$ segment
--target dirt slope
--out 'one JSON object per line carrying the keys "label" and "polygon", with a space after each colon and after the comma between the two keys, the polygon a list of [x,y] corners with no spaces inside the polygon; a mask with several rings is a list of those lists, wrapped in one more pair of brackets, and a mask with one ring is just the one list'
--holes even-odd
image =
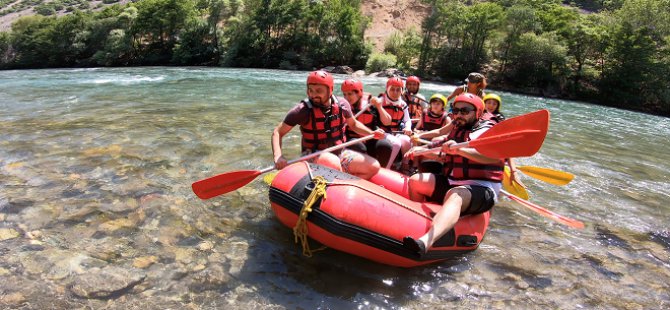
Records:
{"label": "dirt slope", "polygon": [[375,51],[379,51],[383,50],[386,38],[397,31],[403,31],[408,29],[413,26],[419,31],[421,30],[421,24],[424,18],[430,14],[431,10],[428,5],[422,4],[420,0],[362,0],[362,11],[364,15],[372,18],[371,24],[365,32],[365,37],[366,41],[371,42],[375,45]]}

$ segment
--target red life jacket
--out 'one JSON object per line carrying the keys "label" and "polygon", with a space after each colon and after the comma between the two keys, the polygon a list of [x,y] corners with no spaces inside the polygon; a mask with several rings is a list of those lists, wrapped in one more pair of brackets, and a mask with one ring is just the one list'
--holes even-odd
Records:
{"label": "red life jacket", "polygon": [[423,106],[422,106],[419,98],[417,96],[415,99],[414,95],[413,95],[408,92],[404,92],[402,98],[403,96],[403,100],[407,103],[408,107],[408,112],[411,119],[416,119],[420,118],[422,114]]}
{"label": "red life jacket", "polygon": [[428,109],[427,112],[423,114],[422,118],[423,122],[422,127],[416,129],[428,131],[441,128],[446,124],[447,118],[447,113],[443,113],[442,115],[438,116]]}
{"label": "red life jacket", "polygon": [[388,112],[391,117],[391,125],[387,126],[379,122],[379,127],[383,129],[385,132],[400,131],[402,122],[404,115],[404,109],[408,107],[405,102],[400,99],[395,103],[389,99],[386,94],[381,94],[378,96],[382,97],[384,101],[381,107]]}
{"label": "red life jacket", "polygon": [[[452,155],[447,157],[443,174],[454,180],[484,180],[498,183],[502,181],[503,175],[504,160],[500,160],[496,163],[490,164],[485,164],[474,161],[465,157]],[[474,131],[484,128],[491,128],[495,123],[489,120],[486,112],[483,118],[471,128],[464,128],[456,127],[451,131],[446,140],[453,140],[458,143],[463,142],[470,141],[470,134]]]}
{"label": "red life jacket", "polygon": [[[373,130],[376,128],[377,116],[376,110],[374,106],[369,106],[369,99],[372,95],[369,93],[364,93],[360,99],[358,105],[352,104],[352,111],[354,115],[358,114],[361,110],[361,108],[367,107],[365,111],[355,118],[369,128]],[[346,131],[346,135],[348,139],[353,139],[358,138],[362,136],[347,127]]]}
{"label": "red life jacket", "polygon": [[302,101],[310,110],[310,119],[305,125],[301,124],[300,128],[302,135],[302,151],[316,151],[325,149],[329,147],[343,143],[345,140],[343,133],[343,127],[345,123],[342,107],[336,97],[332,95],[330,111],[326,116],[321,108],[315,108],[307,98]]}

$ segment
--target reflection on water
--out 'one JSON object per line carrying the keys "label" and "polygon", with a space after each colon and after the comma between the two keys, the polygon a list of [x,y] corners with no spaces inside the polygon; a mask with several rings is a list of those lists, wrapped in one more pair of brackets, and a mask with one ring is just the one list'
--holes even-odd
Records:
{"label": "reflection on water", "polygon": [[[0,222],[0,306],[5,307],[44,308],[102,307],[123,308],[413,308],[420,307],[517,308],[665,308],[670,302],[670,239],[666,224],[670,203],[668,165],[670,126],[668,119],[566,101],[542,99],[503,93],[503,111],[510,116],[545,108],[552,112],[551,130],[542,151],[532,158],[520,159],[520,164],[541,166],[572,172],[577,176],[569,186],[558,187],[527,178],[532,200],[548,209],[587,222],[586,230],[576,231],[547,220],[505,201],[495,209],[488,235],[479,250],[447,262],[409,270],[383,266],[328,249],[309,259],[302,257],[290,231],[276,221],[270,211],[266,187],[259,179],[235,192],[202,202],[191,193],[190,183],[226,171],[263,168],[271,164],[270,132],[292,106],[305,95],[304,72],[205,68],[132,68],[126,69],[33,70],[0,72]],[[296,129],[285,141],[288,156],[298,156],[298,134]],[[385,80],[365,77],[366,91],[381,93]],[[422,83],[422,93],[451,92],[452,86]]]}

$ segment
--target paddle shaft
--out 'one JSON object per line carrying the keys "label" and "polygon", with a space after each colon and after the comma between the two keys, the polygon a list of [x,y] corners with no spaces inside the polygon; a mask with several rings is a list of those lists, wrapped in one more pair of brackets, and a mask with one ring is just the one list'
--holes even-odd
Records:
{"label": "paddle shaft", "polygon": [[[294,159],[288,162],[289,165],[294,163],[311,159],[320,155],[327,152],[331,152],[337,150],[359,143],[364,142],[373,138],[374,138],[374,134],[370,134],[370,135],[359,138],[340,144],[312,153],[308,154],[297,159]],[[274,170],[276,167],[272,166],[261,170],[260,171],[261,174]]]}
{"label": "paddle shaft", "polygon": [[504,194],[511,199],[520,204],[532,210],[541,215],[554,220],[560,223],[570,227],[578,229],[582,229],[585,227],[583,222],[566,217],[544,208],[536,204],[530,202],[510,193],[506,191],[501,189],[500,192]]}
{"label": "paddle shaft", "polygon": [[548,183],[555,185],[561,186],[566,185],[571,182],[574,177],[575,176],[567,172],[546,168],[541,167],[529,166],[520,166],[516,168],[525,174],[529,176]]}

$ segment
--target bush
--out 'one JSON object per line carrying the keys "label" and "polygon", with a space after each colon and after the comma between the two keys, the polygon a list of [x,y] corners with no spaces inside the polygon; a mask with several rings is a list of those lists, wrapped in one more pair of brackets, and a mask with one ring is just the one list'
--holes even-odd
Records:
{"label": "bush", "polygon": [[368,60],[366,64],[366,72],[376,72],[384,70],[388,68],[396,67],[397,62],[397,58],[395,55],[387,53],[383,54],[373,53]]}

